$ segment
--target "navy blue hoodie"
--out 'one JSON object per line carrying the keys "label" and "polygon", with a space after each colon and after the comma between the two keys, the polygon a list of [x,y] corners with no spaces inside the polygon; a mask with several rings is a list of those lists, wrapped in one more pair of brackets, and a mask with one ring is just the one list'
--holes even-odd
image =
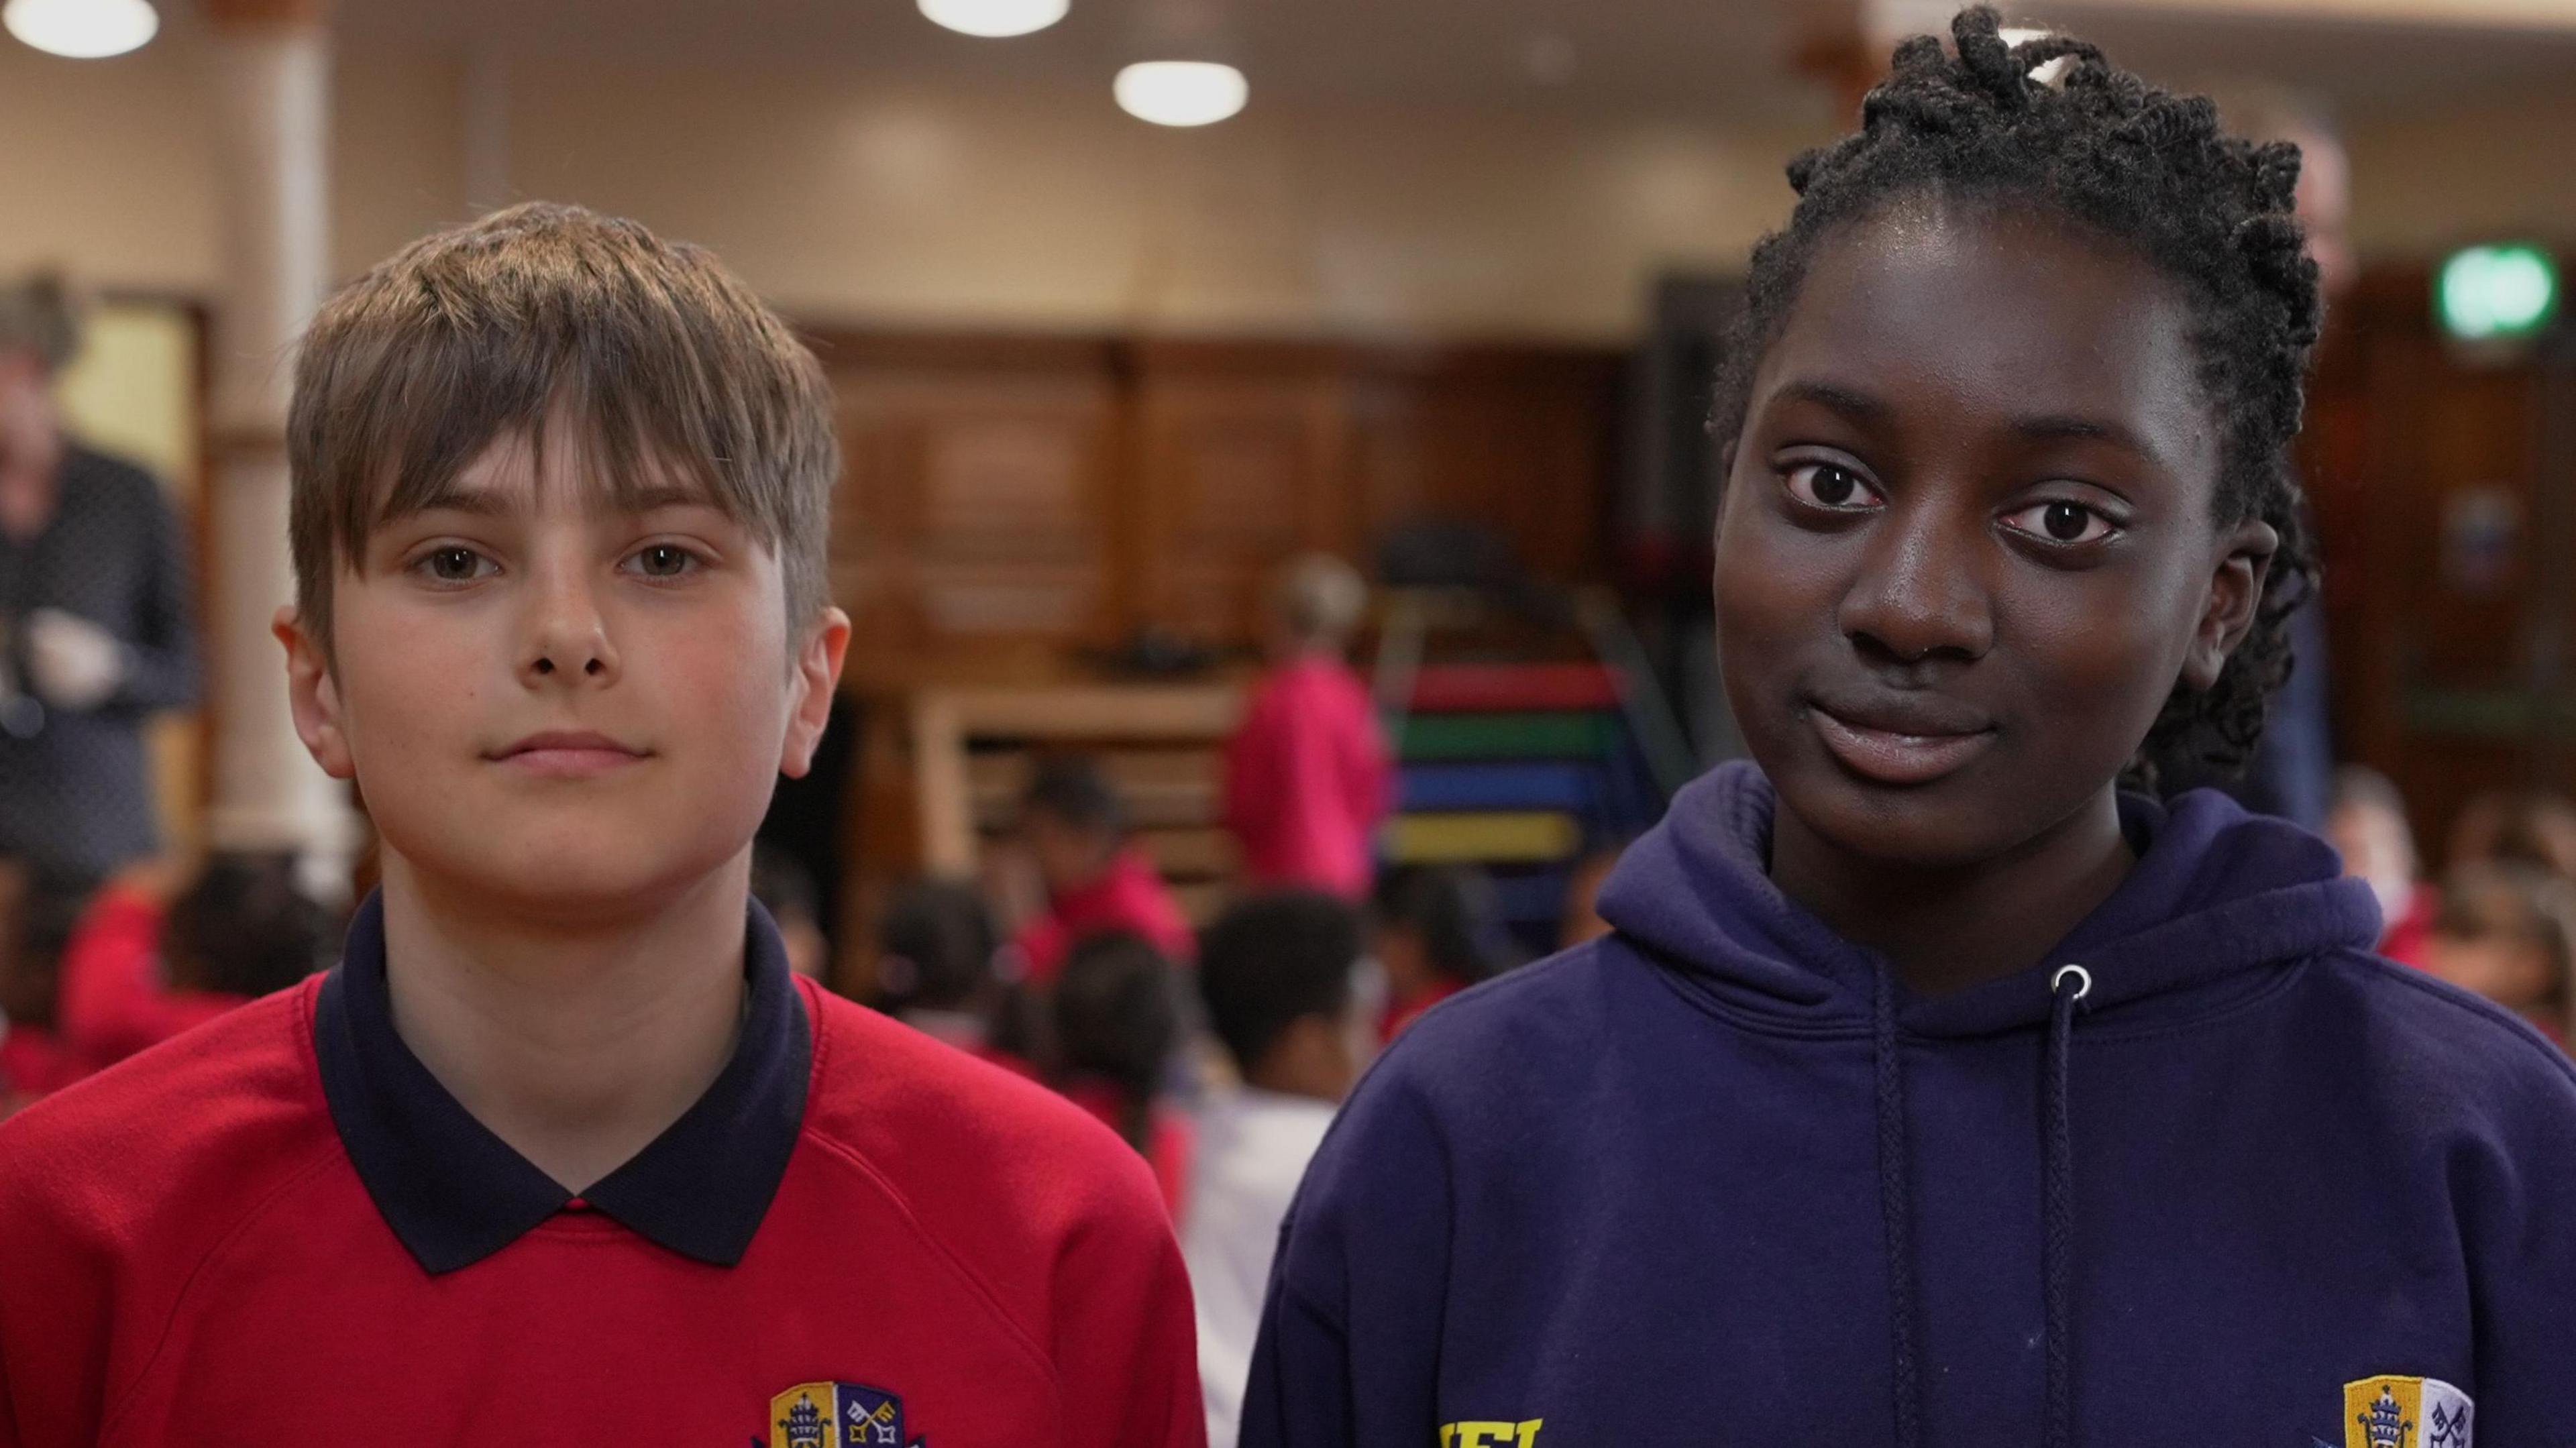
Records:
{"label": "navy blue hoodie", "polygon": [[1312,1165],[1284,1229],[1244,1412],[1243,1448],[1628,1448],[1674,1444],[2220,1444],[2262,1448],[2395,1444],[2418,1448],[2576,1444],[2576,1074],[2550,1043],[2506,1012],[2368,953],[2379,924],[2372,898],[2317,838],[2202,791],[2171,807],[2124,798],[2121,820],[2141,858],[2120,888],[2035,969],[1945,997],[1912,997],[1878,956],[1837,937],[1767,880],[1773,793],[1755,768],[1735,764],[1693,784],[1618,866],[1599,903],[1615,934],[1473,990],[1431,1012],[1370,1072]]}

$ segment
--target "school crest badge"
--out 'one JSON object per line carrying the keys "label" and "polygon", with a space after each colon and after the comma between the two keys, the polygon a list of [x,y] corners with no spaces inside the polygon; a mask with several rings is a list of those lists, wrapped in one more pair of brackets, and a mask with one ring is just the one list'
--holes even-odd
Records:
{"label": "school crest badge", "polygon": [[906,1438],[904,1407],[898,1395],[867,1386],[840,1382],[817,1382],[796,1385],[774,1396],[770,1404],[769,1448],[926,1448],[926,1439]]}
{"label": "school crest badge", "polygon": [[2471,1448],[2473,1403],[2465,1393],[2437,1379],[2382,1375],[2345,1384],[2343,1394],[2345,1448]]}

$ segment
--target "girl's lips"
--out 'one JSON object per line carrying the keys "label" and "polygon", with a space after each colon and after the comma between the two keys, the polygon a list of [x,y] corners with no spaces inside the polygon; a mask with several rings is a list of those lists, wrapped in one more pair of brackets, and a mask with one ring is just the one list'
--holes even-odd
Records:
{"label": "girl's lips", "polygon": [[1838,718],[1822,708],[1810,706],[1806,714],[1829,751],[1850,771],[1889,785],[1920,785],[1933,782],[1959,769],[1990,745],[1997,735],[1991,728],[1966,733],[1910,734],[1861,726]]}

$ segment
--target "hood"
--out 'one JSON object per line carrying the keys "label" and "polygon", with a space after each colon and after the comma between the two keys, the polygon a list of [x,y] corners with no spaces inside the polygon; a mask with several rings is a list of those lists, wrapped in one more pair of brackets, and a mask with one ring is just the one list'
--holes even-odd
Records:
{"label": "hood", "polygon": [[[2204,997],[2256,972],[2337,948],[2369,949],[2381,932],[2379,909],[2366,883],[2343,877],[2339,857],[2324,841],[2289,823],[2248,813],[2219,792],[2201,789],[2164,806],[2138,795],[2120,796],[2121,825],[2140,858],[2119,888],[2030,969],[1954,994],[1926,1000],[1897,989],[1897,1023],[1911,1036],[1962,1036],[2039,1026],[2050,1014],[2050,977],[2059,966],[2081,963],[2093,978],[2084,1014],[2106,1023],[2194,1009]],[[1755,764],[1739,761],[1722,766],[1681,790],[1661,823],[1627,850],[1598,897],[1602,919],[1735,1010],[1802,1028],[1843,1021],[1866,1027],[1885,966],[1878,953],[1844,940],[1778,890],[1767,873],[1776,795]]]}

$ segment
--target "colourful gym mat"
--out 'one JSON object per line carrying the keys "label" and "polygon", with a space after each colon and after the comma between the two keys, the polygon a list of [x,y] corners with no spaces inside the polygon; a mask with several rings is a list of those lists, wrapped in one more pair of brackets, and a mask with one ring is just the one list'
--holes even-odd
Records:
{"label": "colourful gym mat", "polygon": [[1599,759],[1610,752],[1616,740],[1617,716],[1591,712],[1414,714],[1404,720],[1397,743],[1398,756],[1406,761]]}
{"label": "colourful gym mat", "polygon": [[1397,864],[1528,863],[1564,860],[1577,852],[1583,835],[1575,818],[1556,812],[1411,813],[1393,818],[1385,829],[1386,858]]}
{"label": "colourful gym mat", "polygon": [[1402,811],[1518,810],[1556,810],[1582,814],[1595,810],[1601,799],[1601,768],[1597,764],[1496,762],[1405,766],[1400,775]]}
{"label": "colourful gym mat", "polygon": [[1616,679],[1606,667],[1587,663],[1556,664],[1452,664],[1423,666],[1414,679],[1410,707],[1415,712],[1512,712],[1617,709],[1621,701]]}

